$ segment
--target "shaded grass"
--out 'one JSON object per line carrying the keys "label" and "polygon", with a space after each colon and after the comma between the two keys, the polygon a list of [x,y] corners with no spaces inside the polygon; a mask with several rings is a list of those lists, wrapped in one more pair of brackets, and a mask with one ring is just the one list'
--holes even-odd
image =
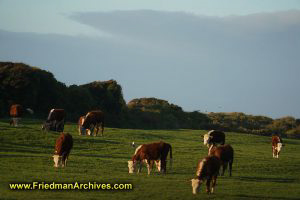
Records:
{"label": "shaded grass", "polygon": [[[226,142],[232,145],[235,151],[235,158],[233,166],[233,177],[229,177],[227,172],[224,177],[219,177],[217,182],[216,193],[211,195],[205,194],[205,186],[201,185],[201,193],[196,196],[193,196],[189,180],[195,176],[197,161],[207,155],[207,148],[203,145],[202,137],[207,131],[195,130],[138,130],[106,128],[103,137],[78,136],[76,124],[67,124],[64,131],[73,134],[74,147],[69,158],[68,167],[55,169],[51,156],[54,150],[55,141],[59,134],[54,132],[44,132],[40,130],[42,121],[28,120],[23,120],[23,125],[19,127],[10,127],[6,121],[0,122],[0,199],[108,199],[193,199],[197,198],[206,199],[296,199],[300,197],[300,154],[300,140],[284,139],[285,144],[279,159],[272,159],[271,142],[269,137],[232,133],[226,133]],[[137,144],[154,142],[161,140],[173,145],[173,170],[166,175],[162,175],[155,172],[148,177],[145,166],[141,174],[128,175],[127,161],[132,155],[135,149],[130,145],[133,140]],[[132,183],[135,188],[131,191],[85,191],[81,190],[71,191],[11,191],[8,187],[9,183],[24,182],[29,183],[33,181],[66,183],[77,182],[85,183],[89,181],[101,183]]]}

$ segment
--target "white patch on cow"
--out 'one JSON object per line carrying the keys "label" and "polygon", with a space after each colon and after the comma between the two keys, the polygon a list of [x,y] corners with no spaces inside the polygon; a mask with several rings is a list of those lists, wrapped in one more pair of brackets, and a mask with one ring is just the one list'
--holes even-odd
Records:
{"label": "white patch on cow", "polygon": [[277,146],[277,151],[280,152],[282,147],[282,143],[278,143]]}
{"label": "white patch on cow", "polygon": [[62,159],[62,156],[56,155],[51,156],[53,157],[54,165],[54,167],[59,167],[61,163]]}
{"label": "white patch on cow", "polygon": [[156,160],[155,162],[158,172],[161,172],[161,161],[160,160]]}
{"label": "white patch on cow", "polygon": [[192,192],[193,194],[197,194],[197,193],[199,190],[201,183],[202,182],[198,179],[191,179],[192,187]]}
{"label": "white patch on cow", "polygon": [[130,161],[129,159],[128,164],[129,173],[134,173],[135,169],[135,166],[133,161],[131,159]]}
{"label": "white patch on cow", "polygon": [[32,109],[28,108],[26,109],[30,114],[34,114],[34,111]]}
{"label": "white patch on cow", "polygon": [[206,134],[204,136],[204,145],[207,145],[208,144],[209,136],[210,135]]}
{"label": "white patch on cow", "polygon": [[134,155],[136,155],[138,151],[143,145],[139,145],[136,149]]}
{"label": "white patch on cow", "polygon": [[83,118],[81,122],[81,126],[82,126],[86,118],[87,117],[83,117]]}

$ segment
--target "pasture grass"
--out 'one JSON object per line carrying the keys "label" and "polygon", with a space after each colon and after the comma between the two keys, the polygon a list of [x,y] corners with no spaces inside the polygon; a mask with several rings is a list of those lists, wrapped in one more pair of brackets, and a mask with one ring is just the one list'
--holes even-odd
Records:
{"label": "pasture grass", "polygon": [[[173,199],[248,199],[300,199],[300,140],[284,139],[285,144],[278,160],[272,158],[271,143],[270,137],[226,132],[226,143],[231,144],[236,152],[233,167],[233,176],[229,178],[228,171],[222,176],[218,177],[215,193],[210,195],[205,194],[205,183],[201,187],[201,192],[193,196],[190,180],[195,177],[196,166],[198,161],[207,155],[207,147],[203,145],[202,136],[208,131],[200,130],[135,130],[111,128],[105,128],[104,137],[79,136],[76,124],[66,124],[65,131],[73,135],[74,147],[71,152],[67,168],[54,168],[52,158],[55,141],[59,134],[55,132],[44,132],[40,130],[42,121],[23,119],[21,127],[10,127],[7,120],[0,120],[0,199],[87,199]],[[130,145],[133,140],[137,144],[149,143],[161,140],[170,143],[173,148],[173,169],[164,176],[154,171],[149,177],[145,166],[140,174],[128,174],[127,162],[135,151]],[[49,183],[53,182],[66,183],[78,182],[85,183],[89,182],[106,183],[133,183],[133,190],[70,190],[66,191],[36,190],[19,191],[9,189],[9,183],[30,183],[34,181]]]}

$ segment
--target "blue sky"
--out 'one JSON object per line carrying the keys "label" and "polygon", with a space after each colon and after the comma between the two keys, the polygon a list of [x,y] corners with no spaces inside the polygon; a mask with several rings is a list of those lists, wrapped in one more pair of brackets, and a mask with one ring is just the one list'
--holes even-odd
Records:
{"label": "blue sky", "polygon": [[178,105],[188,111],[199,110],[205,112],[243,112],[256,115],[264,115],[276,118],[290,115],[300,119],[300,96],[299,92],[300,81],[298,77],[300,73],[300,1],[280,0],[232,0],[216,1],[208,0],[180,1],[172,0],[162,1],[118,0],[103,1],[99,0],[89,1],[54,0],[50,1],[32,0],[22,1],[8,0],[0,0],[0,60],[7,61],[23,62],[52,72],[58,80],[67,84],[82,84],[96,80],[116,79],[122,86],[126,101],[142,97],[157,97]]}

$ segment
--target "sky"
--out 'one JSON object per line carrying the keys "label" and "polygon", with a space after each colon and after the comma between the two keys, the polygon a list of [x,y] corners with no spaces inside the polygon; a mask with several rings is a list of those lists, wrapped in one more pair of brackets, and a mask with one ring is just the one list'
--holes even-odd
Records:
{"label": "sky", "polygon": [[220,1],[206,0],[105,0],[26,0],[0,0],[0,61],[22,62],[52,72],[56,79],[68,85],[75,84],[79,85],[98,80],[115,80],[122,86],[124,98],[127,102],[135,98],[152,97],[163,99],[180,106],[186,111],[217,112],[243,112],[247,114],[268,116],[274,118],[289,116],[300,118],[300,78],[300,0],[224,0]]}

